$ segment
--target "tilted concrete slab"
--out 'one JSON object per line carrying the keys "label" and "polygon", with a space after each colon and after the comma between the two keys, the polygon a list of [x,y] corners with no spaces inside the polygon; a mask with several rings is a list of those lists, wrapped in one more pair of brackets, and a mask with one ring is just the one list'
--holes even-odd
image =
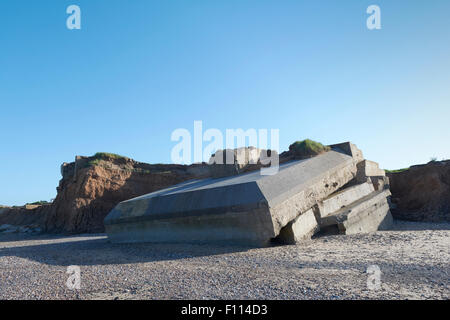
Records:
{"label": "tilted concrete slab", "polygon": [[357,166],[357,180],[360,182],[365,182],[367,179],[367,177],[380,177],[385,176],[385,170],[379,168],[379,167],[378,163],[368,160],[364,160],[360,162],[359,162]]}
{"label": "tilted concrete slab", "polygon": [[343,142],[345,143],[336,144],[328,146],[334,149],[338,149],[353,157],[354,161],[357,163],[359,163],[365,159],[361,150],[357,148],[357,146],[350,142]]}
{"label": "tilted concrete slab", "polygon": [[306,212],[302,214],[292,221],[288,223],[285,227],[281,229],[280,233],[277,239],[282,243],[287,244],[295,244],[300,243],[307,240],[310,240],[313,235],[320,229],[314,213],[312,208]]}
{"label": "tilted concrete slab", "polygon": [[384,199],[370,210],[366,212],[366,216],[359,219],[351,219],[343,223],[342,225],[345,229],[345,231],[343,230],[347,235],[373,232],[381,230],[388,230],[392,228],[393,222],[393,218],[390,212],[390,208],[387,199]]}
{"label": "tilted concrete slab", "polygon": [[367,196],[364,197],[347,207],[341,209],[333,214],[323,218],[319,222],[320,228],[326,228],[334,225],[338,227],[340,233],[345,234],[350,234],[374,232],[378,230],[384,230],[389,229],[392,225],[393,220],[389,208],[387,197],[391,195],[390,190],[383,190],[379,191],[376,191]]}
{"label": "tilted concrete slab", "polygon": [[341,209],[374,192],[375,190],[374,185],[370,182],[366,182],[364,183],[355,185],[333,194],[324,200],[318,203],[316,211],[321,219]]}
{"label": "tilted concrete slab", "polygon": [[326,197],[340,188],[356,176],[356,159],[340,149],[337,148],[313,158],[282,164],[277,174],[270,176],[264,176],[257,171],[241,175],[217,179],[207,179],[187,182],[118,204],[104,220],[106,231],[111,242],[191,242],[202,243],[217,242],[264,245],[279,234],[280,230],[303,212],[307,211],[320,200]]}

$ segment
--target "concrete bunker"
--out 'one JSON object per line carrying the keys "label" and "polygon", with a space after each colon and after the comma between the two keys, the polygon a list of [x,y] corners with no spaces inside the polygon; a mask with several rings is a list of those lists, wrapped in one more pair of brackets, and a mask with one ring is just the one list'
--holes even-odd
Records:
{"label": "concrete bunker", "polygon": [[[309,239],[321,229],[326,229],[334,226],[339,233],[347,234],[361,232],[370,232],[389,227],[392,222],[388,206],[389,187],[381,169],[373,162],[368,162],[363,159],[362,152],[349,142],[330,146],[330,150],[312,158],[291,161],[281,164],[277,174],[269,176],[262,175],[257,171],[231,176],[189,181],[133,199],[122,202],[115,207],[104,220],[106,231],[111,242],[119,243],[148,242],[157,243],[179,242],[200,243],[216,243],[266,246],[274,237],[285,243],[296,243]],[[370,165],[369,171],[366,164]]]}

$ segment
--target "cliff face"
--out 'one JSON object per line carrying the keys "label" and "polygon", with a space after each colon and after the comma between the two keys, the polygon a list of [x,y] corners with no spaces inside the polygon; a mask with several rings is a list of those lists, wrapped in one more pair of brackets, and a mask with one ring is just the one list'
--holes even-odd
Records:
{"label": "cliff face", "polygon": [[104,155],[95,157],[77,157],[75,163],[63,164],[62,171],[63,178],[60,182],[58,189],[58,194],[53,204],[49,209],[46,215],[44,230],[50,232],[66,232],[71,233],[94,232],[104,232],[103,219],[119,202],[149,193],[190,179],[207,177],[209,173],[207,165],[193,165],[189,166],[177,165],[153,165],[137,162],[128,158]]}
{"label": "cliff face", "polygon": [[48,211],[48,206],[42,206],[31,210],[29,210],[24,207],[16,208],[4,208],[0,209],[0,225],[5,225],[26,226],[32,228],[42,228],[45,223],[46,214]]}
{"label": "cliff face", "polygon": [[395,218],[404,220],[437,222],[442,221],[450,221],[450,160],[445,161],[436,161],[423,165],[413,166],[409,169],[398,173],[388,173],[392,195],[392,201],[397,208],[392,209],[392,213]]}
{"label": "cliff face", "polygon": [[188,180],[209,177],[209,170],[207,164],[196,164],[188,166],[180,165],[152,165],[138,162],[128,158],[105,154],[101,154],[93,157],[76,157],[76,161],[71,163],[64,163],[61,168],[62,178],[59,183],[57,196],[53,203],[30,210],[23,208],[9,208],[0,213],[0,224],[24,225],[37,226],[46,232],[61,233],[87,233],[104,232],[103,219],[119,202],[149,193]]}

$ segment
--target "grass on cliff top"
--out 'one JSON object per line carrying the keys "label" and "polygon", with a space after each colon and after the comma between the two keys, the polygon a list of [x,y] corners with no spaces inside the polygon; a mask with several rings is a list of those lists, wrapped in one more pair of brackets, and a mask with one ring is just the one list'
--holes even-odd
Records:
{"label": "grass on cliff top", "polygon": [[315,156],[328,151],[331,149],[329,146],[325,146],[319,142],[314,141],[309,139],[306,139],[302,141],[297,141],[290,145],[289,147],[289,151],[293,152],[296,156],[302,157],[306,157]]}
{"label": "grass on cliff top", "polygon": [[392,170],[385,169],[385,172],[388,173],[399,173],[404,171],[409,170],[409,166],[408,168],[404,168],[400,169]]}
{"label": "grass on cliff top", "polygon": [[98,166],[102,160],[108,160],[123,159],[127,159],[127,157],[112,153],[101,152],[97,152],[94,156],[92,156],[88,163],[89,166]]}
{"label": "grass on cliff top", "polygon": [[50,204],[52,203],[44,200],[40,200],[42,201],[31,202],[33,203],[28,203],[25,205],[45,205]]}
{"label": "grass on cliff top", "polygon": [[99,159],[127,159],[127,157],[112,153],[101,152],[97,152],[92,158]]}

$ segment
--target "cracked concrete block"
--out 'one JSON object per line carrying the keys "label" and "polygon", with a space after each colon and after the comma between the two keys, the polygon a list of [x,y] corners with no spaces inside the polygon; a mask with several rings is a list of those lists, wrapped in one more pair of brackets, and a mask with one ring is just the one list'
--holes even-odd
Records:
{"label": "cracked concrete block", "polygon": [[374,232],[378,230],[384,230],[389,229],[392,225],[393,220],[390,212],[387,198],[391,195],[389,190],[385,189],[386,190],[376,191],[369,195],[362,198],[349,206],[342,209],[329,216],[322,218],[319,222],[320,228],[326,228],[334,225],[338,226],[340,233],[345,234],[350,234]]}
{"label": "cracked concrete block", "polygon": [[278,157],[276,151],[272,150],[265,150],[252,147],[243,147],[243,148],[219,150],[209,159],[209,168],[212,178],[219,178],[241,174],[246,171],[251,171],[260,168],[268,162],[265,160],[270,160],[271,157]]}
{"label": "cracked concrete block", "polygon": [[361,215],[356,219],[350,219],[344,222],[340,227],[342,232],[348,235],[353,234],[365,233],[374,232],[380,230],[388,230],[392,227],[393,219],[386,199],[379,203],[366,212],[366,216]]}
{"label": "cracked concrete block", "polygon": [[300,243],[311,238],[315,233],[319,231],[319,226],[316,220],[315,215],[312,209],[311,209],[306,212],[300,215],[292,221],[288,223],[285,227],[281,229],[280,233],[277,239],[282,243],[287,244],[295,244]]}
{"label": "cracked concrete block", "polygon": [[372,176],[370,177],[369,177],[371,181],[374,186],[375,190],[380,191],[384,189],[389,189],[390,185],[389,177],[385,176]]}
{"label": "cracked concrete block", "polygon": [[367,182],[353,186],[347,188],[331,195],[324,200],[318,203],[316,210],[320,218],[325,217],[337,211],[374,192],[375,190],[373,184],[370,182]]}
{"label": "cracked concrete block", "polygon": [[378,163],[372,161],[366,160],[364,160],[357,164],[357,180],[360,182],[364,182],[366,181],[368,177],[376,176],[381,177],[386,175],[384,170],[379,168],[379,167]]}

